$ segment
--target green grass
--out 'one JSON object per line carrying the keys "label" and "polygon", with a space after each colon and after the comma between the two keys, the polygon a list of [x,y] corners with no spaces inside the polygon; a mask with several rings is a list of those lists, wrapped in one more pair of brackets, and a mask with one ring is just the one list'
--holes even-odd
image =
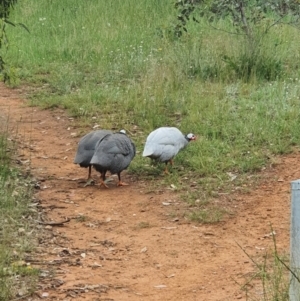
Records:
{"label": "green grass", "polygon": [[[172,175],[173,184],[185,190],[193,183],[194,190],[201,191],[196,198],[208,199],[212,191],[223,190],[246,178],[245,175],[259,171],[275,156],[291,152],[300,143],[300,114],[299,108],[300,77],[298,67],[300,62],[298,33],[295,28],[282,25],[273,26],[269,34],[265,36],[255,53],[250,52],[242,36],[232,35],[213,29],[204,17],[199,23],[187,23],[188,33],[180,39],[172,37],[172,27],[176,21],[176,11],[173,7],[173,1],[112,1],[92,0],[87,3],[79,0],[28,1],[18,3],[12,21],[24,23],[29,29],[30,34],[20,28],[9,28],[10,47],[4,54],[5,60],[10,63],[20,80],[19,85],[27,85],[31,104],[47,108],[61,107],[67,109],[70,115],[77,118],[77,126],[87,131],[96,123],[102,128],[115,129],[125,128],[136,144],[138,153],[128,170],[138,176],[169,185],[170,179],[158,177],[163,167],[151,167],[148,159],[140,157],[145,140],[150,132],[159,126],[176,126],[186,133],[192,132],[199,137],[176,157]],[[231,24],[225,19],[213,25],[231,32]],[[256,73],[246,72],[242,67],[251,63]],[[227,173],[237,174],[237,180],[232,182]]]}
{"label": "green grass", "polygon": [[194,209],[186,216],[192,221],[202,223],[208,223],[212,224],[213,223],[217,223],[221,221],[225,213],[224,210],[221,209],[217,207],[213,207],[215,208],[199,209]]}
{"label": "green grass", "polygon": [[88,221],[89,218],[87,216],[83,215],[79,215],[74,219],[78,222],[79,222],[83,223],[87,221]]}
{"label": "green grass", "polygon": [[[222,220],[225,213],[221,205],[217,209],[209,200],[218,197],[218,192],[232,193],[234,187],[244,187],[243,183],[250,182],[248,175],[256,173],[273,161],[275,156],[289,153],[300,147],[300,114],[299,33],[295,28],[277,24],[252,52],[242,36],[226,34],[225,31],[232,31],[232,25],[225,19],[215,22],[213,26],[223,31],[214,30],[205,18],[201,18],[200,23],[187,23],[188,34],[177,40],[172,33],[176,18],[175,1],[141,0],[106,1],[100,0],[81,1],[77,0],[29,0],[18,3],[11,20],[23,23],[29,28],[30,34],[18,27],[8,29],[9,51],[2,51],[4,58],[11,66],[11,72],[20,79],[13,84],[26,86],[31,103],[48,109],[58,107],[68,110],[69,115],[77,118],[77,132],[89,131],[95,123],[106,129],[126,129],[136,144],[138,152],[128,171],[147,180],[149,190],[156,190],[158,185],[169,188],[172,183],[180,196],[191,207],[185,215],[195,222],[213,223]],[[152,130],[161,126],[176,126],[185,133],[192,132],[199,137],[175,158],[175,164],[167,177],[160,176],[164,166],[151,166],[149,160],[141,157],[145,139]],[[2,225],[1,231],[6,231],[0,250],[0,270],[23,275],[28,271],[21,268],[16,272],[11,266],[14,260],[10,241],[21,239],[14,235],[16,227],[14,221],[19,220],[26,209],[26,203],[17,201],[24,193],[13,194],[18,177],[16,172],[7,167],[0,172],[1,185],[9,191],[0,194],[5,199],[1,203]],[[258,270],[255,278],[262,281],[263,300],[287,300],[285,271],[275,255],[273,265],[269,265],[269,259],[261,264],[254,262]],[[3,272],[0,282],[0,299],[9,300],[13,278]],[[148,228],[149,224],[145,222],[137,225],[137,229]],[[5,162],[10,161],[4,151],[2,157]],[[84,221],[85,217],[79,217],[78,221]],[[237,176],[233,181],[231,175]]]}
{"label": "green grass", "polygon": [[7,131],[1,126],[0,143],[0,300],[6,301],[16,297],[18,293],[22,292],[22,294],[27,295],[31,293],[38,273],[37,269],[33,268],[24,261],[24,256],[32,251],[34,246],[34,240],[32,233],[29,237],[28,233],[33,231],[33,226],[29,221],[28,217],[35,214],[29,211],[29,204],[31,200],[31,185],[29,179],[24,179],[20,172],[12,166],[10,158],[14,150],[14,145],[8,142],[7,135],[2,133]]}
{"label": "green grass", "polygon": [[289,301],[290,272],[289,263],[289,256],[279,253],[277,249],[275,236],[272,235],[274,246],[273,244],[273,249],[267,250],[264,252],[263,256],[260,255],[258,259],[251,256],[239,245],[241,249],[246,255],[255,267],[255,271],[252,273],[247,275],[245,282],[241,286],[241,290],[245,292],[246,296],[246,300],[253,301]]}

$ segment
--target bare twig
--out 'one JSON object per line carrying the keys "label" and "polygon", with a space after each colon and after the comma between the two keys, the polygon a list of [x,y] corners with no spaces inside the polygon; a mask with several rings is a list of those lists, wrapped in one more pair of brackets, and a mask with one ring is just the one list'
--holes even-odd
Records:
{"label": "bare twig", "polygon": [[62,225],[65,223],[70,222],[70,220],[68,217],[66,220],[58,222],[52,221],[54,222],[50,222],[36,221],[40,224],[45,225],[49,225],[53,226]]}
{"label": "bare twig", "polygon": [[23,299],[23,301],[25,297],[26,298],[32,296],[32,293],[27,293],[29,294],[26,294],[22,296],[15,298],[10,301],[14,301],[21,300]]}
{"label": "bare twig", "polygon": [[209,24],[209,26],[216,30],[224,32],[230,34],[235,35],[239,35],[246,36],[246,35],[245,33],[241,33],[229,31],[216,27],[211,24]]}
{"label": "bare twig", "polygon": [[265,33],[267,33],[270,29],[272,27],[278,24],[278,23],[282,23],[280,21],[286,16],[283,16],[281,17],[275,21],[270,25],[266,28]]}
{"label": "bare twig", "polygon": [[52,209],[50,210],[57,209],[64,209],[68,207],[65,206],[51,205],[47,206],[38,206],[42,208],[40,209]]}
{"label": "bare twig", "polygon": [[248,24],[245,12],[244,10],[243,1],[240,1],[239,4],[238,8],[239,10],[241,20],[243,24],[243,27],[242,27],[245,32],[247,36],[251,37],[252,36],[252,32],[250,26]]}

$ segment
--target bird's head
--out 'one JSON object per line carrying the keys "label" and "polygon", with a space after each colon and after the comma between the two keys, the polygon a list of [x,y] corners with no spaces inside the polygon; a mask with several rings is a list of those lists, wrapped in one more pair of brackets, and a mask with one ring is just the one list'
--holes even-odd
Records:
{"label": "bird's head", "polygon": [[186,139],[189,141],[191,141],[196,140],[196,136],[194,134],[190,133],[186,135]]}
{"label": "bird's head", "polygon": [[119,132],[123,134],[126,134],[126,130],[122,129],[119,131]]}

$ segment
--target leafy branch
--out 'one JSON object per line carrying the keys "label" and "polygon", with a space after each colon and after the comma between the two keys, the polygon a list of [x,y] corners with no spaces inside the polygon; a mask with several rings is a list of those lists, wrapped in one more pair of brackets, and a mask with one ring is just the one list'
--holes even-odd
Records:
{"label": "leafy branch", "polygon": [[269,24],[265,28],[264,33],[267,33],[274,25],[281,23],[289,24],[294,26],[299,23],[300,13],[300,4],[298,0],[281,0],[283,1],[273,0],[266,1],[262,0],[254,0],[250,1],[242,0],[180,0],[175,2],[175,7],[178,11],[177,18],[178,22],[175,28],[175,34],[180,37],[183,33],[183,31],[187,32],[186,24],[191,19],[197,22],[199,17],[206,16],[211,22],[220,19],[229,18],[231,21],[235,29],[235,33],[243,34],[251,40],[254,36],[254,30],[267,19]]}

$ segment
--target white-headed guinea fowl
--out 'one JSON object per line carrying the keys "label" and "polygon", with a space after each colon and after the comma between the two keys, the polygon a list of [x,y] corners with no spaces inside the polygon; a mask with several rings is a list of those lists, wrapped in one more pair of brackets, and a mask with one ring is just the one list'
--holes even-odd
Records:
{"label": "white-headed guinea fowl", "polygon": [[81,168],[82,167],[87,168],[88,166],[88,180],[91,179],[91,164],[90,162],[94,154],[97,143],[107,135],[113,133],[112,131],[108,130],[96,130],[98,131],[93,131],[87,134],[81,138],[78,144],[77,152],[74,161],[75,164],[79,164]]}
{"label": "white-headed guinea fowl", "polygon": [[160,127],[149,134],[147,138],[143,153],[143,157],[149,157],[156,160],[161,162],[165,162],[166,166],[164,173],[168,174],[168,170],[167,166],[168,162],[173,165],[172,159],[176,156],[178,152],[182,149],[191,141],[196,139],[195,135],[191,133],[186,135],[185,135],[178,129],[174,127]]}
{"label": "white-headed guinea fowl", "polygon": [[106,136],[97,144],[95,152],[90,162],[94,167],[101,174],[100,185],[109,188],[105,183],[105,176],[107,171],[109,171],[113,174],[117,174],[119,182],[118,181],[118,186],[128,185],[121,181],[121,172],[127,168],[130,164],[136,153],[135,146],[131,139],[123,132],[118,133],[110,134]]}

